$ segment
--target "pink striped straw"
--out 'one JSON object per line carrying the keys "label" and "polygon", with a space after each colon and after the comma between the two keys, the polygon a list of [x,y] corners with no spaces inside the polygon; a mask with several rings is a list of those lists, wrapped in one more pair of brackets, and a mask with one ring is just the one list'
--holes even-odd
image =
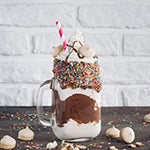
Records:
{"label": "pink striped straw", "polygon": [[66,50],[67,46],[67,42],[65,38],[63,30],[61,25],[59,21],[56,21],[56,25],[58,26],[59,30],[59,34],[61,39],[62,39],[64,50]]}

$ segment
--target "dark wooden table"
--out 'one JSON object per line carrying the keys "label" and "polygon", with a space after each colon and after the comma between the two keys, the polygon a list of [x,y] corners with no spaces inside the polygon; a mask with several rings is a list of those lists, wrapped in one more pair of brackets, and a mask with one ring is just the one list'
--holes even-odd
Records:
{"label": "dark wooden table", "polygon": [[[62,142],[57,139],[56,138],[52,132],[51,128],[47,127],[43,127],[39,122],[37,118],[36,109],[35,107],[0,107],[0,138],[7,134],[13,137],[17,140],[17,145],[15,149],[16,150],[22,150],[27,149],[34,150],[36,149],[41,150],[45,150],[46,148],[46,144],[49,142],[53,142],[55,139],[59,144]],[[135,148],[137,149],[144,150],[150,150],[150,123],[147,123],[143,121],[143,119],[144,115],[150,113],[150,107],[103,107],[102,110],[102,130],[99,136],[93,140],[92,141],[84,142],[80,143],[83,145],[86,145],[88,150],[95,150],[100,149],[105,150],[109,149],[110,146],[114,146],[118,148],[120,150],[125,150],[131,149],[127,144],[119,140],[115,139],[111,139],[106,137],[105,134],[106,129],[114,125],[118,128],[120,129],[127,126],[131,127],[134,129],[136,136],[135,141],[132,143],[138,142],[142,142],[144,146]],[[28,124],[35,133],[35,137],[33,141],[27,142],[19,140],[17,138],[18,131],[26,126]]]}

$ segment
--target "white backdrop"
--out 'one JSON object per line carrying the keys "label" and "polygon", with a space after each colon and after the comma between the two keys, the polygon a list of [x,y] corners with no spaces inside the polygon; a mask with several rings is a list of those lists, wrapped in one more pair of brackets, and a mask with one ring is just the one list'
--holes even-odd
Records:
{"label": "white backdrop", "polygon": [[150,106],[150,0],[66,0],[0,0],[0,106],[30,106],[35,105],[35,97],[37,88],[41,82],[52,77],[52,62],[53,62],[51,54],[53,53],[52,46],[55,46],[60,43],[57,27],[55,25],[55,20],[60,20],[63,25],[65,34],[67,38],[74,32],[76,28],[82,31],[85,35],[85,39],[96,51],[98,55],[100,55],[101,70],[103,82],[103,88],[101,93],[102,106]]}

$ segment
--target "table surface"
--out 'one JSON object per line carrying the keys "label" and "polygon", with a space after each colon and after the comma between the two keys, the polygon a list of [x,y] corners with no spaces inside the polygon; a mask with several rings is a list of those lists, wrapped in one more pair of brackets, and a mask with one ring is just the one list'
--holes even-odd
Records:
{"label": "table surface", "polygon": [[[57,141],[60,146],[61,142],[61,141],[57,139],[56,138],[52,132],[51,128],[47,127],[43,127],[39,122],[37,118],[36,109],[35,107],[0,107],[0,138],[7,134],[15,138],[17,142],[17,147],[16,145],[15,150],[20,150],[27,149],[34,150],[36,149],[41,150],[45,150],[46,148],[46,144],[49,142]],[[112,139],[105,136],[105,130],[113,125],[114,125],[119,129],[129,126],[130,127],[135,131],[135,136],[136,134],[135,141],[132,143],[138,142],[142,142],[144,146],[135,148],[137,149],[146,150],[150,150],[150,123],[143,122],[143,118],[146,114],[150,113],[150,107],[103,107],[102,110],[102,130],[99,136],[93,140],[91,141],[83,142],[79,143],[82,145],[86,145],[88,150],[95,150],[100,149],[105,150],[109,149],[110,146],[114,146],[118,148],[120,150],[125,150],[132,149],[127,146],[129,145],[118,139]],[[22,141],[17,139],[17,136],[20,129],[25,128],[26,125],[29,125],[31,129],[35,132],[35,139],[29,142]]]}

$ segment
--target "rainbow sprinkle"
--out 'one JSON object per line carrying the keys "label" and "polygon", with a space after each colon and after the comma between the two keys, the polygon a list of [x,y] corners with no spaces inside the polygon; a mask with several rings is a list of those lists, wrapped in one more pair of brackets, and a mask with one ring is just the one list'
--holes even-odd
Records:
{"label": "rainbow sprinkle", "polygon": [[100,67],[97,61],[96,61],[93,63],[87,63],[74,61],[68,62],[62,60],[56,59],[54,61],[54,66],[53,70],[55,78],[57,79],[59,83],[61,88],[64,89],[70,87],[74,89],[79,88],[79,87],[84,89],[89,88],[94,89],[98,92],[100,92],[101,88],[100,68]]}

